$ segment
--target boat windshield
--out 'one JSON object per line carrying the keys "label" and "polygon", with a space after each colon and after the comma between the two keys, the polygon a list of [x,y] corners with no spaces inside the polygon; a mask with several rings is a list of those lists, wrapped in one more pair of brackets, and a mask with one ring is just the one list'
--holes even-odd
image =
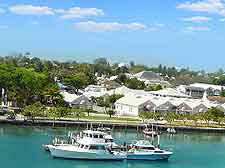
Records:
{"label": "boat windshield", "polygon": [[110,143],[114,142],[113,139],[105,139],[105,143],[109,143],[112,142]]}
{"label": "boat windshield", "polygon": [[105,150],[106,149],[105,146],[101,145],[92,145],[88,148],[91,150]]}
{"label": "boat windshield", "polygon": [[143,150],[155,150],[155,148],[153,147],[139,147],[136,149]]}

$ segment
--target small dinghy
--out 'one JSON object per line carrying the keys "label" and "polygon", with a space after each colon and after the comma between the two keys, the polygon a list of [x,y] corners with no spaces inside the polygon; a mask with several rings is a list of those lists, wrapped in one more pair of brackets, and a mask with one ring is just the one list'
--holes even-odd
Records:
{"label": "small dinghy", "polygon": [[156,131],[154,131],[153,125],[152,123],[152,128],[150,128],[152,129],[148,128],[147,124],[146,127],[143,131],[144,135],[148,136],[149,137],[156,137],[159,133]]}
{"label": "small dinghy", "polygon": [[176,134],[176,130],[172,127],[171,128],[167,128],[167,133],[174,134]]}

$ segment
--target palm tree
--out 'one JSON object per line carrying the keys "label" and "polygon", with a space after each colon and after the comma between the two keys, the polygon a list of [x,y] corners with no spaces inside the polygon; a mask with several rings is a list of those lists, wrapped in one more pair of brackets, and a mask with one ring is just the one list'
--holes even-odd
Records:
{"label": "palm tree", "polygon": [[61,95],[59,87],[54,83],[50,83],[52,84],[48,84],[44,89],[42,92],[42,96],[45,98],[46,102],[52,104],[50,105],[56,106],[58,101],[62,100],[63,98],[63,96]]}

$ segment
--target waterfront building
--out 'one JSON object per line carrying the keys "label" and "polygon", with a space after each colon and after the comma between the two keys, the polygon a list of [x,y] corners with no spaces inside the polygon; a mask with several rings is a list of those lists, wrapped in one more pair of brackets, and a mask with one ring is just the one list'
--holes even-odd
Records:
{"label": "waterfront building", "polygon": [[138,116],[141,111],[145,111],[146,108],[148,108],[148,105],[151,105],[150,100],[150,98],[146,96],[143,96],[130,94],[130,95],[125,96],[116,101],[115,106],[115,110],[117,115],[121,116],[123,115],[134,116]]}

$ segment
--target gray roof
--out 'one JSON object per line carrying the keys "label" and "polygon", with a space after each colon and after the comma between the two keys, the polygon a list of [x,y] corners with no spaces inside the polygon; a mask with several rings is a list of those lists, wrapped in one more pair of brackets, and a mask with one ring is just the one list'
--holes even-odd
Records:
{"label": "gray roof", "polygon": [[159,75],[151,71],[144,71],[140,72],[134,75],[134,77],[145,80],[156,80],[163,81],[164,79]]}
{"label": "gray roof", "polygon": [[84,95],[79,96],[77,99],[76,99],[71,102],[72,105],[81,105],[90,106],[94,104]]}

